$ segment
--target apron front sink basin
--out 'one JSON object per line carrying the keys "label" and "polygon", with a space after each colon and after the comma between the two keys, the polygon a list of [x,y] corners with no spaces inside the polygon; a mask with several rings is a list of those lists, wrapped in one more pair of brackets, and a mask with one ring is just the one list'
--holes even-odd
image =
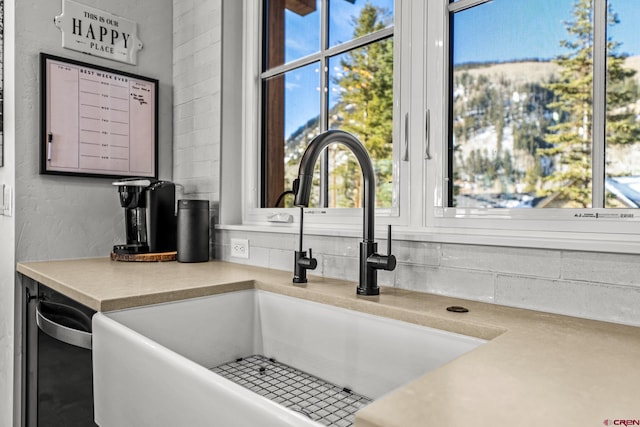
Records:
{"label": "apron front sink basin", "polygon": [[[263,426],[267,427],[336,425],[347,426],[353,421],[353,412],[370,400],[374,400],[481,345],[485,340],[259,290],[246,290],[168,303],[97,314],[93,318],[93,358],[96,422],[102,427],[151,426]],[[258,360],[250,378],[242,372],[232,381],[221,374],[229,366],[237,367]],[[356,402],[358,396],[367,397]]]}

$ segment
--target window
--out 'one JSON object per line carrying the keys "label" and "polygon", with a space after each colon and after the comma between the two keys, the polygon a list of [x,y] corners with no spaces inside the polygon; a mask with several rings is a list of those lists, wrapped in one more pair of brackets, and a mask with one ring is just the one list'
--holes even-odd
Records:
{"label": "window", "polygon": [[[640,17],[640,4],[635,0],[492,0],[462,0],[449,2],[449,80],[447,206],[462,208],[638,208],[640,203],[640,44],[635,27]],[[623,217],[629,214],[616,212],[599,216]]]}
{"label": "window", "polygon": [[[635,0],[422,0],[382,1],[338,0],[245,2],[245,25],[261,32],[246,31],[249,40],[245,58],[245,98],[242,128],[245,153],[242,179],[244,183],[243,220],[246,225],[265,225],[279,196],[291,187],[303,149],[318,132],[337,127],[355,133],[363,140],[374,136],[384,143],[369,146],[378,175],[378,215],[386,215],[382,223],[394,223],[396,238],[444,242],[640,253],[640,212],[636,209],[640,200],[640,44],[632,29],[640,19],[640,3]],[[336,148],[319,161],[315,200],[308,224],[337,235],[361,221],[360,209],[324,209],[328,207],[359,207],[358,174],[346,154]],[[351,97],[363,83],[389,95],[369,104]],[[353,30],[366,7],[377,10],[377,24],[361,35]],[[352,63],[376,56],[376,73]],[[308,12],[294,10],[301,2],[310,5]],[[393,105],[376,110],[361,110],[368,106]],[[291,206],[288,197],[278,206]],[[298,210],[285,210],[295,218]],[[346,33],[336,32],[339,25]]]}
{"label": "window", "polygon": [[[296,176],[300,159],[309,142],[320,133],[329,129],[341,129],[356,135],[368,149],[376,172],[377,184],[376,201],[378,208],[394,207],[397,180],[393,144],[394,78],[394,0],[264,0],[263,5],[262,71],[260,77],[262,83],[261,188],[260,207],[292,206],[292,198],[283,198]],[[361,204],[361,171],[353,154],[339,145],[329,147],[317,165],[317,176],[311,206],[356,208]]]}

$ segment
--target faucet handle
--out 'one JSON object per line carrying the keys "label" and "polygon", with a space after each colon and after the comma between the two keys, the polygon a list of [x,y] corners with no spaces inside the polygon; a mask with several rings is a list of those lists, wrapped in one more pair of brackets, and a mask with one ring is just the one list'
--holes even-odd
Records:
{"label": "faucet handle", "polygon": [[390,271],[394,270],[397,262],[395,256],[391,252],[391,225],[388,225],[387,240],[387,255],[382,255],[374,253],[367,258],[367,264],[374,269],[378,269]]}
{"label": "faucet handle", "polygon": [[391,250],[392,244],[392,228],[391,224],[388,224],[387,235],[387,254],[385,258],[385,262],[383,268],[388,271],[393,271],[396,266],[396,257],[392,254]]}
{"label": "faucet handle", "polygon": [[317,261],[312,255],[312,250],[313,249],[309,248],[309,255],[304,264],[306,269],[313,270],[317,267]]}

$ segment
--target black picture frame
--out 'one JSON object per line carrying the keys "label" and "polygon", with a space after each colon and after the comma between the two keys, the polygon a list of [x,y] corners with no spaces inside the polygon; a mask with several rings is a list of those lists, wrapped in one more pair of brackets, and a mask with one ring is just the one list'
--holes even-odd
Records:
{"label": "black picture frame", "polygon": [[157,79],[48,54],[40,53],[41,98],[40,151],[40,174],[108,178],[141,177],[158,178],[158,139],[159,83]]}

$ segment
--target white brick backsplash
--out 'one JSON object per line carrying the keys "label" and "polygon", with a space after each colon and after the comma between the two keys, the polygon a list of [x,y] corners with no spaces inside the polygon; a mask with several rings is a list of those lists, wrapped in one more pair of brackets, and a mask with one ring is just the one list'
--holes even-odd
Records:
{"label": "white brick backsplash", "polygon": [[[322,236],[312,235],[305,235],[303,241],[303,249],[306,250],[310,247],[313,249],[314,253],[322,253],[332,255],[351,257],[355,257],[359,256],[359,245],[360,239],[355,238]],[[296,234],[295,240],[296,246],[300,243]]]}
{"label": "white brick backsplash", "polygon": [[192,162],[191,166],[190,173],[192,177],[208,177],[213,169],[213,161],[207,160],[202,161],[196,161]]}
{"label": "white brick backsplash", "polygon": [[232,238],[249,239],[251,248],[256,247],[289,250],[292,252],[297,249],[297,235],[285,233],[279,234],[260,232],[253,232],[218,230],[217,235],[218,238],[217,243],[228,245]]}
{"label": "white brick backsplash", "polygon": [[380,286],[394,287],[396,282],[396,276],[398,271],[398,267],[393,271],[378,270],[378,276],[377,278],[378,284]]}
{"label": "white brick backsplash", "polygon": [[184,103],[174,105],[174,122],[193,116],[195,112],[195,103],[192,99]]}
{"label": "white brick backsplash", "polygon": [[423,292],[433,293],[487,302],[493,302],[495,289],[495,274],[476,270],[451,269],[411,264],[401,264],[397,266],[396,281],[396,286],[403,289],[408,289]]}
{"label": "white brick backsplash", "polygon": [[[192,43],[177,43],[177,40],[174,39],[173,60],[173,67],[177,67],[184,71],[185,67],[187,66],[189,61],[194,61],[193,55],[194,51],[194,47]],[[185,34],[185,38],[187,34],[182,31],[174,32],[174,37],[176,37],[176,34]],[[176,84],[181,84],[181,82],[177,81]],[[192,33],[190,37],[193,37]]]}
{"label": "white brick backsplash", "polygon": [[[439,265],[441,261],[441,255],[442,249],[441,244],[437,243],[399,241],[395,239],[392,243],[392,251],[399,263],[404,263],[419,264],[435,266]],[[379,243],[379,252],[387,254],[387,241],[382,239]]]}
{"label": "white brick backsplash", "polygon": [[[197,115],[204,113],[211,112],[217,107],[213,104],[217,97],[214,95],[210,96],[205,96],[196,98],[192,101],[194,109],[193,108],[192,114]],[[210,117],[211,120],[215,117]]]}
{"label": "white brick backsplash", "polygon": [[[559,251],[455,245],[406,241],[393,241],[393,251],[399,259],[395,272],[378,272],[379,285],[432,293],[517,307],[635,325],[640,325],[640,287],[635,280],[636,257]],[[304,235],[304,250],[313,249],[313,255],[318,259],[319,267],[311,274],[357,282],[359,272],[358,246],[360,239],[356,238]],[[256,253],[256,265],[293,271],[293,252],[298,246],[298,233],[273,233],[218,230],[216,244],[228,245],[230,237],[250,238],[252,251],[255,246],[268,251],[268,260],[263,253]],[[216,253],[233,262],[240,262],[228,257],[228,253],[217,249]],[[386,251],[386,241],[379,242],[379,251]],[[255,258],[252,254],[249,264]]]}
{"label": "white brick backsplash", "polygon": [[292,253],[297,247],[297,235],[291,234],[282,234],[262,233],[251,233],[251,245],[268,248],[273,248],[291,251]]}
{"label": "white brick backsplash", "polygon": [[173,44],[174,48],[174,53],[176,48],[179,48],[185,46],[185,43],[193,39],[195,33],[195,29],[193,26],[186,24],[193,19],[193,14],[189,13],[181,16],[174,20]]}
{"label": "white brick backsplash", "polygon": [[212,140],[212,132],[208,129],[199,129],[193,131],[191,136],[192,146],[197,147],[206,145],[211,144]]}
{"label": "white brick backsplash", "polygon": [[189,116],[184,118],[180,120],[175,121],[174,126],[174,132],[176,136],[180,136],[187,135],[191,133],[195,130],[195,121],[193,116]]}
{"label": "white brick backsplash", "polygon": [[219,50],[219,44],[211,44],[204,48],[197,50],[194,56],[194,67],[197,69],[208,69],[210,76],[213,75],[219,74],[219,68],[212,65],[215,65],[214,59]]}
{"label": "white brick backsplash", "polygon": [[250,250],[250,258],[247,260],[243,259],[231,258],[236,262],[245,263],[245,264],[269,268],[269,254],[271,250],[267,248],[259,247],[252,247]]}
{"label": "white brick backsplash", "polygon": [[204,80],[196,82],[192,87],[196,98],[204,95],[205,94],[219,93],[221,88],[220,83],[220,78],[212,78],[210,79]]}
{"label": "white brick backsplash", "polygon": [[204,198],[203,196],[209,194],[213,195],[210,199],[217,200],[215,195],[219,194],[218,191],[219,191],[217,187],[218,183],[215,179],[208,177],[198,178],[191,177],[187,178],[177,179],[175,181],[184,186],[184,196],[189,196],[197,194]]}
{"label": "white brick backsplash", "polygon": [[580,280],[615,284],[622,285],[640,286],[640,256],[636,255],[592,253],[580,252],[567,252],[563,254],[562,277],[569,280]]}
{"label": "white brick backsplash", "polygon": [[322,267],[324,276],[349,281],[357,281],[359,277],[359,261],[357,257],[336,256],[330,255],[325,255],[323,258],[323,262]]}
{"label": "white brick backsplash", "polygon": [[293,272],[294,256],[293,251],[288,250],[276,249],[269,249],[269,268],[287,271],[292,271],[292,279],[293,277]]}
{"label": "white brick backsplash", "polygon": [[562,264],[561,253],[557,251],[528,249],[517,248],[451,244],[443,246],[443,251],[442,265],[446,267],[492,271],[493,272],[519,274],[525,276],[536,276],[554,278],[559,278]]}
{"label": "white brick backsplash", "polygon": [[229,245],[230,243],[230,239],[233,237],[234,238],[239,237],[233,233],[235,232],[224,230],[216,230],[215,237],[215,244],[218,245]]}
{"label": "white brick backsplash", "polygon": [[212,120],[211,116],[211,112],[205,112],[201,114],[199,114],[194,116],[194,130],[198,130],[209,129],[211,126]]}
{"label": "white brick backsplash", "polygon": [[194,0],[173,0],[173,8],[174,24],[177,18],[187,13],[190,13],[193,8]]}
{"label": "white brick backsplash", "polygon": [[[201,32],[198,34],[188,43],[191,47],[196,57],[203,56],[202,60],[207,58],[207,56],[202,54],[202,52],[213,48],[215,45],[220,43],[220,33],[218,28],[218,31],[211,31]],[[216,57],[214,56],[209,56],[209,62],[213,62]],[[196,32],[198,31],[196,28]]]}
{"label": "white brick backsplash", "polygon": [[506,305],[593,319],[623,323],[640,326],[640,288],[605,284],[513,276],[498,276],[496,287],[496,303]]}
{"label": "white brick backsplash", "polygon": [[[186,196],[197,194],[201,198],[207,198],[214,203],[219,199],[220,167],[220,125],[219,117],[221,60],[221,0],[174,0],[173,61],[174,88],[174,181],[183,185]],[[265,264],[269,256],[264,256]]]}
{"label": "white brick backsplash", "polygon": [[185,87],[181,87],[178,85],[174,85],[174,89],[173,93],[174,99],[174,105],[179,105],[183,103],[192,101],[194,98],[194,90],[192,86]]}

